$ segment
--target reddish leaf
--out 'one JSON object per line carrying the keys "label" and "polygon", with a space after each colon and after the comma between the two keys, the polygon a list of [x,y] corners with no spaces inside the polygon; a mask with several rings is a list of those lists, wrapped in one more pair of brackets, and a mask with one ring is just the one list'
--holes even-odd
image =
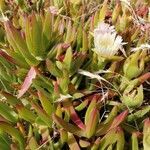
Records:
{"label": "reddish leaf", "polygon": [[66,49],[70,47],[70,44],[68,43],[64,43],[61,45],[63,49]]}
{"label": "reddish leaf", "polygon": [[84,130],[85,128],[85,126],[75,111],[73,106],[70,106],[69,110],[70,112],[71,120],[80,128]]}
{"label": "reddish leaf", "polygon": [[9,123],[9,121],[2,116],[0,114],[0,122],[4,122]]}
{"label": "reddish leaf", "polygon": [[137,11],[137,15],[143,17],[147,15],[149,11],[148,7],[146,6],[141,6],[137,9],[136,13]]}
{"label": "reddish leaf", "polygon": [[85,132],[76,126],[70,123],[66,122],[61,118],[56,115],[57,114],[52,114],[52,118],[55,123],[60,127],[65,129],[66,131],[74,134],[80,137],[85,137]]}
{"label": "reddish leaf", "polygon": [[139,82],[142,84],[143,83],[150,78],[150,72],[148,72],[138,78]]}
{"label": "reddish leaf", "polygon": [[69,111],[71,120],[81,129],[85,130],[85,126],[77,114],[75,110],[70,101],[67,101],[63,103],[65,109]]}
{"label": "reddish leaf", "polygon": [[1,50],[0,51],[0,56],[4,57],[5,59],[11,63],[15,64],[15,60],[11,57],[5,52]]}
{"label": "reddish leaf", "polygon": [[150,118],[146,118],[144,121],[144,125],[147,127],[150,127]]}
{"label": "reddish leaf", "polygon": [[33,67],[32,66],[28,73],[22,85],[20,91],[19,89],[19,93],[17,97],[18,98],[22,97],[29,88],[32,83],[32,80],[36,77],[37,73],[36,69]]}
{"label": "reddish leaf", "polygon": [[138,131],[134,132],[131,134],[134,135],[136,137],[141,137],[142,135],[142,133]]}
{"label": "reddish leaf", "polygon": [[122,123],[127,116],[128,114],[128,110],[127,110],[123,112],[116,117],[112,123],[109,129],[110,130],[117,127],[118,126]]}
{"label": "reddish leaf", "polygon": [[20,104],[22,102],[20,101],[16,98],[16,97],[9,93],[4,91],[0,91],[2,92],[0,94],[1,94],[6,98],[8,103],[13,106],[17,105],[15,104]]}
{"label": "reddish leaf", "polygon": [[90,117],[86,125],[86,134],[87,138],[90,138],[95,134],[97,125],[98,124],[99,116],[99,111],[95,108],[93,108],[90,113]]}

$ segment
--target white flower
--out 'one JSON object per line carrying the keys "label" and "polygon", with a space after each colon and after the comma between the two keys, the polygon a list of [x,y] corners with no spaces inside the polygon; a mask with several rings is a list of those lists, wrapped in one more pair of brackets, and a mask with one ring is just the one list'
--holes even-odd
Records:
{"label": "white flower", "polygon": [[121,42],[123,41],[123,40],[121,36],[117,35],[116,30],[115,32],[114,26],[110,26],[110,25],[103,22],[102,21],[94,31],[94,42],[95,48],[92,50],[96,53],[101,56],[106,57],[110,57],[115,55],[116,53],[117,55],[118,49],[123,50],[122,45],[126,44]]}

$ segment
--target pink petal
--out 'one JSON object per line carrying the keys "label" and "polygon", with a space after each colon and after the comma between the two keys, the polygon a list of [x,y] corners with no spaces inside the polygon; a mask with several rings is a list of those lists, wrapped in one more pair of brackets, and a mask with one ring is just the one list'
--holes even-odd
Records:
{"label": "pink petal", "polygon": [[29,88],[32,83],[32,79],[34,79],[36,77],[37,73],[36,69],[33,67],[32,66],[28,73],[22,85],[20,91],[19,89],[19,93],[17,97],[18,98],[22,97]]}

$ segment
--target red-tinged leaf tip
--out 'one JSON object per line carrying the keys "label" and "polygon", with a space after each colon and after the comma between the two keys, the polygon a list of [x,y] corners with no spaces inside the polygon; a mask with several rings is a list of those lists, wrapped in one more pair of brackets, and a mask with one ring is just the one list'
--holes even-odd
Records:
{"label": "red-tinged leaf tip", "polygon": [[68,43],[64,43],[61,45],[63,49],[66,49],[70,47],[70,44]]}
{"label": "red-tinged leaf tip", "polygon": [[115,129],[117,134],[118,133],[119,133],[123,131],[121,127],[116,127]]}
{"label": "red-tinged leaf tip", "polygon": [[91,19],[91,23],[90,28],[92,32],[94,29],[94,15],[92,15]]}
{"label": "red-tinged leaf tip", "polygon": [[133,132],[132,134],[137,137],[139,137],[143,134],[141,132],[137,131],[138,132]]}
{"label": "red-tinged leaf tip", "polygon": [[97,109],[95,108],[94,107],[90,114],[90,117],[86,126],[86,132],[87,138],[91,138],[95,133],[98,121],[99,117],[98,118],[99,114],[99,113]]}
{"label": "red-tinged leaf tip", "polygon": [[21,110],[24,106],[22,104],[18,104],[15,106],[17,110]]}
{"label": "red-tinged leaf tip", "polygon": [[54,91],[57,93],[59,93],[59,85],[56,81],[54,84]]}
{"label": "red-tinged leaf tip", "polygon": [[97,103],[98,99],[100,99],[101,96],[98,94],[93,94],[95,95],[90,95],[88,99],[90,100],[88,101],[92,101],[96,100]]}
{"label": "red-tinged leaf tip", "polygon": [[144,120],[144,123],[145,125],[150,127],[150,119],[148,118]]}
{"label": "red-tinged leaf tip", "polygon": [[70,113],[71,119],[80,129],[81,129],[85,130],[85,126],[75,111],[73,107],[74,106],[70,106],[69,110],[71,114]]}
{"label": "red-tinged leaf tip", "polygon": [[1,56],[7,60],[9,62],[15,64],[15,60],[11,57],[5,52],[1,50],[0,51],[0,56]]}
{"label": "red-tinged leaf tip", "polygon": [[138,79],[140,83],[143,83],[150,78],[150,72],[148,72],[146,73],[138,78]]}
{"label": "red-tinged leaf tip", "polygon": [[98,144],[100,143],[101,137],[98,137],[95,141],[95,142],[93,143]]}
{"label": "red-tinged leaf tip", "polygon": [[4,22],[5,29],[9,29],[8,28],[10,24],[10,21],[5,21],[7,22]]}
{"label": "red-tinged leaf tip", "polygon": [[58,8],[54,6],[50,6],[50,12],[55,15],[57,15],[59,12]]}
{"label": "red-tinged leaf tip", "polygon": [[109,129],[109,130],[118,126],[122,123],[127,116],[128,114],[128,110],[127,110],[123,112],[116,117],[112,123],[112,124]]}
{"label": "red-tinged leaf tip", "polygon": [[4,21],[4,26],[7,33],[8,34],[12,33],[12,31],[16,31],[16,30],[10,21],[6,21],[5,23]]}
{"label": "red-tinged leaf tip", "polygon": [[36,69],[33,67],[32,66],[28,73],[22,85],[20,91],[19,89],[19,93],[17,97],[18,98],[22,97],[29,88],[32,83],[32,80],[36,77],[37,73]]}
{"label": "red-tinged leaf tip", "polygon": [[0,114],[0,122],[7,122],[5,123],[10,122],[2,116]]}

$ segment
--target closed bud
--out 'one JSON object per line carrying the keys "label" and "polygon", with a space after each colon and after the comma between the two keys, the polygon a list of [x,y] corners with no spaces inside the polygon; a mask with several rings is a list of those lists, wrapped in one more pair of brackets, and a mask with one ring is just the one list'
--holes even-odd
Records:
{"label": "closed bud", "polygon": [[124,75],[124,76],[130,80],[137,77],[143,72],[144,68],[144,58],[142,57],[141,56],[139,52],[139,51],[135,53],[128,57],[125,62],[123,67]]}

